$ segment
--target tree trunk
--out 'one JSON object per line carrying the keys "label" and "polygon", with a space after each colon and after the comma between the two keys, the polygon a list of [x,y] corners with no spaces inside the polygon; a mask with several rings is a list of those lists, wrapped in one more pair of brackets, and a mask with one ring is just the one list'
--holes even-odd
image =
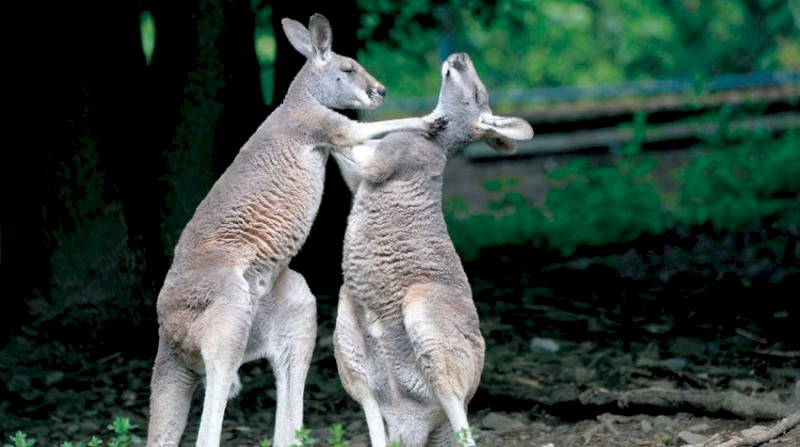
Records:
{"label": "tree trunk", "polygon": [[11,97],[9,135],[11,142],[4,153],[3,197],[3,216],[0,228],[0,269],[4,286],[0,346],[5,344],[6,336],[17,332],[20,327],[32,321],[27,302],[38,295],[50,300],[52,269],[50,263],[53,247],[48,228],[56,214],[57,201],[53,175],[59,162],[69,157],[68,146],[75,140],[80,117],[81,88],[71,55],[59,47],[77,48],[73,33],[69,33],[71,5],[55,4],[50,11],[40,11],[40,5],[27,2],[13,2],[7,17],[15,22],[14,45],[9,46],[8,71],[13,80],[8,84]]}
{"label": "tree trunk", "polygon": [[262,94],[260,76],[260,68],[255,51],[255,15],[248,1],[224,1],[222,5],[224,18],[223,27],[216,44],[224,70],[222,74],[225,86],[216,95],[223,106],[216,128],[216,136],[212,161],[215,177],[221,175],[235,157],[242,146],[266,117],[268,113]]}

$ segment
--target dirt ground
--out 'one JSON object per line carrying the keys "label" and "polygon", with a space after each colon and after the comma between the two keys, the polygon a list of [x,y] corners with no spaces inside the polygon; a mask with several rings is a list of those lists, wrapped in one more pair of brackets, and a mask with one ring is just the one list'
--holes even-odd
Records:
{"label": "dirt ground", "polygon": [[[675,329],[643,324],[642,333],[652,335],[652,341],[643,343],[642,334],[623,337],[613,331],[613,322],[597,319],[579,340],[573,327],[583,316],[596,314],[596,310],[549,305],[510,307],[508,297],[498,294],[494,303],[479,303],[487,345],[487,360],[481,387],[469,405],[470,419],[481,446],[571,447],[576,446],[741,446],[745,445],[800,446],[800,427],[781,429],[764,443],[731,443],[733,437],[763,433],[800,408],[800,371],[797,357],[790,353],[757,349],[764,341],[745,329],[733,330],[728,336],[705,340],[703,331],[686,336],[657,334]],[[74,372],[50,372],[45,396],[31,395],[39,408],[30,419],[17,416],[24,413],[13,401],[2,404],[1,426],[4,437],[19,429],[37,440],[36,446],[57,446],[66,441],[89,440],[93,434],[108,438],[107,424],[115,417],[129,417],[141,437],[145,434],[150,361],[129,359],[120,353],[101,359],[92,369]],[[360,410],[345,393],[336,377],[331,341],[332,324],[327,320],[319,327],[319,340],[306,391],[306,423],[318,445],[326,445],[331,425],[341,423],[350,446],[368,446],[367,429]],[[253,446],[271,435],[274,388],[267,364],[255,363],[242,367],[243,393],[228,404],[222,444],[226,446]],[[201,393],[197,393],[182,445],[192,445],[199,420]],[[513,323],[523,317],[536,326],[537,336],[525,339]]]}
{"label": "dirt ground", "polygon": [[[597,259],[577,259],[560,266],[525,265],[531,250],[523,248],[512,260],[487,252],[488,265],[467,265],[487,347],[481,386],[469,404],[470,420],[481,446],[575,447],[580,446],[619,447],[649,446],[736,447],[758,445],[800,447],[800,339],[797,328],[800,323],[800,275],[791,269],[757,283],[757,275],[746,288],[738,275],[718,273],[710,278],[704,271],[722,272],[726,265],[703,266],[701,257],[665,282],[646,269],[625,269],[624,254],[611,269]],[[145,437],[151,360],[134,357],[114,349],[115,341],[105,343],[102,357],[91,351],[91,346],[64,346],[56,340],[42,340],[36,331],[28,329],[12,337],[0,353],[0,375],[8,392],[0,398],[0,434],[5,442],[18,429],[37,440],[35,446],[58,446],[67,441],[87,441],[94,435],[109,440],[108,424],[116,417],[126,417],[139,427],[133,433]],[[327,446],[330,427],[340,422],[351,447],[368,445],[367,429],[360,409],[344,391],[338,379],[331,341],[336,298],[320,295],[318,341],[306,386],[305,423],[319,446]],[[275,389],[267,362],[252,362],[241,367],[242,393],[228,404],[223,431],[223,446],[255,446],[272,435]],[[197,391],[182,445],[192,445],[200,418],[202,392]],[[641,258],[636,256],[631,265],[641,265]],[[479,273],[492,270],[491,278]],[[755,265],[746,258],[741,265]],[[48,366],[36,359],[49,359]]]}

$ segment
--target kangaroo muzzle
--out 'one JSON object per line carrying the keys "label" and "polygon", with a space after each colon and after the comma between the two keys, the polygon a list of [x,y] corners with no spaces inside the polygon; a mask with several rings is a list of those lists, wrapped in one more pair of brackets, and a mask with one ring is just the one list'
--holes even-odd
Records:
{"label": "kangaroo muzzle", "polygon": [[452,68],[460,72],[466,71],[471,64],[469,57],[466,53],[457,53],[452,55],[448,59],[449,64]]}
{"label": "kangaroo muzzle", "polygon": [[373,104],[373,106],[377,106],[381,104],[384,100],[386,95],[386,89],[382,84],[378,84],[369,89],[368,95]]}

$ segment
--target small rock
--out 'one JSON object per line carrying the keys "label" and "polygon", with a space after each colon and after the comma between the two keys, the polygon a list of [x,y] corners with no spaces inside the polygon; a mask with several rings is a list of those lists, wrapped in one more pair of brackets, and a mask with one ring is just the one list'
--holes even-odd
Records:
{"label": "small rock", "polygon": [[705,442],[708,438],[708,436],[698,434],[688,431],[680,431],[677,436],[680,439],[689,444],[699,444]]}
{"label": "small rock", "polygon": [[661,324],[653,323],[651,324],[646,324],[642,327],[649,332],[656,334],[663,334],[669,331],[674,326],[670,323],[663,323]]}
{"label": "small rock", "polygon": [[709,424],[703,423],[698,423],[687,428],[686,430],[690,432],[704,432],[710,429],[711,428]]}
{"label": "small rock", "polygon": [[573,370],[574,380],[577,385],[584,385],[590,382],[596,378],[597,374],[596,370],[594,369],[583,367],[578,367]]}
{"label": "small rock", "polygon": [[533,337],[530,343],[530,349],[534,351],[541,351],[553,353],[559,351],[560,347],[557,341],[549,338]]}
{"label": "small rock", "polygon": [[730,381],[730,386],[734,389],[741,392],[746,393],[754,391],[759,391],[764,389],[763,384],[758,381],[751,379],[735,379]]}
{"label": "small rock", "polygon": [[527,426],[523,423],[503,414],[494,412],[490,412],[481,420],[480,428],[493,430],[499,432],[507,432],[525,429]]}
{"label": "small rock", "polygon": [[647,433],[651,431],[652,431],[653,427],[651,423],[648,420],[644,419],[640,421],[640,427],[643,432]]}
{"label": "small rock", "polygon": [[655,365],[674,371],[680,371],[684,369],[688,362],[685,358],[679,357],[675,357],[656,361]]}
{"label": "small rock", "polygon": [[549,432],[553,429],[550,425],[540,422],[532,422],[529,426],[529,430],[535,433],[545,433]]}
{"label": "small rock", "polygon": [[757,425],[743,430],[740,431],[743,436],[748,438],[757,436],[768,430],[768,428],[764,426]]}
{"label": "small rock", "polygon": [[658,415],[653,419],[653,424],[657,429],[662,430],[669,428],[675,424],[672,418],[664,415]]}

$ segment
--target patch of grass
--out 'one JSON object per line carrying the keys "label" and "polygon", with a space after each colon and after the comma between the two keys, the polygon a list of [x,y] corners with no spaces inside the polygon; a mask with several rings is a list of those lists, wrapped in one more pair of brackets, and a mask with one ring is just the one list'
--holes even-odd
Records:
{"label": "patch of grass", "polygon": [[[89,441],[73,441],[63,442],[59,447],[98,447],[102,445],[106,445],[110,447],[128,447],[135,444],[140,444],[142,441],[140,437],[133,433],[137,426],[131,423],[128,418],[116,417],[113,422],[106,427],[111,433],[111,437],[106,444],[100,437],[93,435]],[[3,444],[3,447],[33,447],[36,443],[36,439],[28,438],[26,434],[21,431],[17,431],[14,435],[9,436],[10,443]]]}
{"label": "patch of grass", "polygon": [[349,442],[344,439],[343,427],[341,423],[336,423],[331,426],[329,438],[328,436],[327,440],[328,444],[332,447],[345,447],[349,445]]}
{"label": "patch of grass", "polygon": [[11,443],[7,443],[2,446],[4,447],[31,447],[35,445],[36,441],[35,439],[28,439],[26,434],[18,430],[14,435],[9,436],[9,440]]}

